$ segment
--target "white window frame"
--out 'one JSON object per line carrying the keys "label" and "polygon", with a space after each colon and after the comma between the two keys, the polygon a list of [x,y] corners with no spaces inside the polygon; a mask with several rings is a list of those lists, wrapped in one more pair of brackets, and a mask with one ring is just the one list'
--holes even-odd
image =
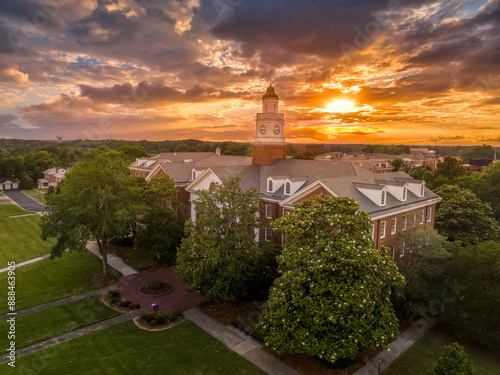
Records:
{"label": "white window frame", "polygon": [[266,204],[265,207],[265,214],[266,218],[271,219],[272,219],[272,205],[270,204]]}
{"label": "white window frame", "polygon": [[424,183],[422,183],[421,186],[420,192],[420,196],[423,197],[424,195]]}
{"label": "white window frame", "polygon": [[270,228],[265,228],[265,241],[270,242],[272,239],[272,229]]}
{"label": "white window frame", "polygon": [[395,258],[395,247],[394,245],[390,247],[391,249],[391,255],[394,260]]}
{"label": "white window frame", "polygon": [[424,224],[425,218],[425,211],[423,208],[421,211],[420,225]]}
{"label": "white window frame", "polygon": [[392,218],[391,223],[391,235],[395,235],[397,232],[397,218]]}
{"label": "white window frame", "polygon": [[428,207],[427,210],[427,222],[430,222],[432,219],[432,207]]}
{"label": "white window frame", "polygon": [[372,239],[375,239],[375,224],[372,223],[371,228],[371,235]]}
{"label": "white window frame", "polygon": [[403,216],[402,219],[402,231],[406,231],[407,227],[407,216]]}
{"label": "white window frame", "polygon": [[273,181],[272,179],[268,179],[267,188],[267,192],[273,192]]}
{"label": "white window frame", "polygon": [[405,185],[403,188],[403,193],[402,200],[405,201],[407,200],[407,188]]}
{"label": "white window frame", "polygon": [[402,242],[400,246],[400,258],[403,257],[404,257],[405,253],[405,249],[406,245],[405,242]]}
{"label": "white window frame", "polygon": [[385,238],[386,232],[385,234],[386,230],[386,221],[382,221],[381,223],[380,221],[380,239],[381,239]]}
{"label": "white window frame", "polygon": [[286,243],[285,242],[286,237],[284,233],[282,235],[282,243]]}
{"label": "white window frame", "polygon": [[381,206],[384,206],[386,203],[386,193],[385,188],[383,191],[382,189],[381,200]]}

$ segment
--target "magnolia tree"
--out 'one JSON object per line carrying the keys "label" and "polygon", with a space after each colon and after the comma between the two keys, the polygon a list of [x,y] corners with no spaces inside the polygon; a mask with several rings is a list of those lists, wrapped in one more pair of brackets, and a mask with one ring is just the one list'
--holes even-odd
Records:
{"label": "magnolia tree", "polygon": [[186,226],[186,233],[189,237],[183,239],[177,255],[177,272],[182,281],[186,282],[191,290],[196,291],[205,296],[208,301],[227,300],[245,296],[249,291],[251,284],[257,273],[263,278],[266,266],[262,263],[266,259],[265,248],[258,245],[255,241],[255,231],[259,224],[257,215],[260,205],[259,195],[254,188],[243,192],[236,177],[225,180],[222,184],[216,184],[207,190],[199,192],[195,203],[197,216],[196,221],[187,221]]}
{"label": "magnolia tree", "polygon": [[275,280],[258,327],[265,336],[266,344],[278,352],[303,353],[334,363],[341,364],[352,360],[362,347],[387,347],[388,343],[398,336],[398,322],[389,298],[392,288],[402,286],[404,280],[391,257],[384,252],[379,255],[370,234],[371,220],[366,213],[359,211],[359,207],[353,199],[329,196],[317,198],[317,204],[311,201],[300,202],[294,211],[274,221],[274,229],[288,235],[278,260],[281,276]]}

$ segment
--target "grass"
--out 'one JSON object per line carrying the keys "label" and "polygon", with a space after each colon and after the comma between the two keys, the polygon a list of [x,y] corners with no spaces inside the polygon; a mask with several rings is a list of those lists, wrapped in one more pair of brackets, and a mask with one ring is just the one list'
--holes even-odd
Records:
{"label": "grass", "polygon": [[46,242],[41,240],[41,230],[39,227],[40,216],[34,215],[14,218],[0,219],[0,268],[5,268],[8,261],[14,261],[18,263],[50,253],[53,241]]}
{"label": "grass", "polygon": [[[42,311],[20,316],[16,318],[16,347],[21,348],[54,337],[121,315],[122,314],[110,309],[101,301],[101,296],[97,295],[62,305],[53,307]],[[0,331],[1,337],[7,337],[7,333],[10,325],[6,320],[0,323]]]}
{"label": "grass", "polygon": [[189,321],[185,321],[167,330],[155,332],[140,330],[130,320],[112,327],[86,335],[16,360],[16,367],[12,368],[4,364],[0,366],[0,374],[53,374],[69,372],[73,375],[86,374],[164,374],[187,375],[264,375],[265,373]]}
{"label": "grass", "polygon": [[[46,200],[45,199],[45,195],[47,192],[47,190],[41,190],[40,188],[40,192],[38,189],[33,189],[29,190],[22,190],[23,193],[31,197],[37,201],[43,204],[47,204]],[[40,193],[40,199],[39,196],[39,191]]]}
{"label": "grass", "polygon": [[[102,261],[94,255],[88,251],[81,253],[74,253],[70,252],[65,254],[60,258],[55,258],[54,260],[46,259],[17,268],[15,272],[16,282],[16,310],[22,309],[86,292],[97,288],[92,280],[92,276],[102,272]],[[0,285],[4,286],[0,291],[0,314],[7,314],[7,282],[8,272],[0,273]],[[113,270],[110,274],[116,277],[120,274]]]}
{"label": "grass", "polygon": [[120,255],[125,263],[132,268],[138,271],[142,271],[146,270],[155,269],[159,267],[159,263],[154,260],[154,253],[141,249],[137,249],[133,246],[118,246],[114,244],[109,244],[109,254],[116,254]]}
{"label": "grass", "polygon": [[472,343],[459,339],[442,327],[434,327],[418,341],[399,357],[394,362],[387,370],[382,373],[385,375],[398,375],[402,374],[409,375],[420,375],[432,369],[440,356],[444,346],[457,341],[464,347],[476,371],[476,375],[489,375],[500,374],[500,356],[492,354]]}
{"label": "grass", "polygon": [[22,215],[33,214],[33,212],[26,211],[19,207],[19,206],[12,204],[5,204],[7,205],[2,204],[1,206],[0,204],[0,218],[4,218],[12,216]]}

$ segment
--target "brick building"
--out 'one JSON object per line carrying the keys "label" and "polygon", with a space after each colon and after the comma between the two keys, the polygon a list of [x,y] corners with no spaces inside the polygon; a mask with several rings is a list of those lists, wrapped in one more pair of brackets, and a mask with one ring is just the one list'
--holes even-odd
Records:
{"label": "brick building", "polygon": [[278,112],[278,98],[271,85],[262,99],[263,113],[256,116],[256,133],[252,157],[224,156],[212,153],[177,153],[161,154],[151,158],[140,158],[130,166],[132,175],[149,179],[164,172],[173,178],[179,188],[180,217],[196,220],[196,208],[197,192],[232,177],[239,177],[242,189],[256,188],[262,202],[261,216],[263,225],[256,233],[256,239],[261,242],[270,241],[281,243],[285,240],[281,234],[271,231],[270,222],[295,208],[296,203],[322,195],[345,196],[354,199],[359,205],[361,210],[367,212],[372,220],[372,236],[378,249],[384,246],[391,246],[395,260],[401,260],[418,245],[416,233],[433,228],[435,205],[442,199],[425,187],[425,181],[415,180],[404,172],[376,173],[355,162],[330,163],[317,160],[286,159],[286,146],[283,134],[284,116]]}

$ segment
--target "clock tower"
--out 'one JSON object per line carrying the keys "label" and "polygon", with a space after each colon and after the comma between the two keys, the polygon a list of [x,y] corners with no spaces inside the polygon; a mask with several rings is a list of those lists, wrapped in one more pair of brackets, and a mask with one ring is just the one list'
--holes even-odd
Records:
{"label": "clock tower", "polygon": [[275,159],[282,158],[286,158],[286,145],[284,135],[284,113],[278,113],[279,98],[275,92],[274,88],[271,84],[262,98],[262,113],[257,113],[256,122],[256,134],[254,141],[252,155],[252,164],[270,165]]}

